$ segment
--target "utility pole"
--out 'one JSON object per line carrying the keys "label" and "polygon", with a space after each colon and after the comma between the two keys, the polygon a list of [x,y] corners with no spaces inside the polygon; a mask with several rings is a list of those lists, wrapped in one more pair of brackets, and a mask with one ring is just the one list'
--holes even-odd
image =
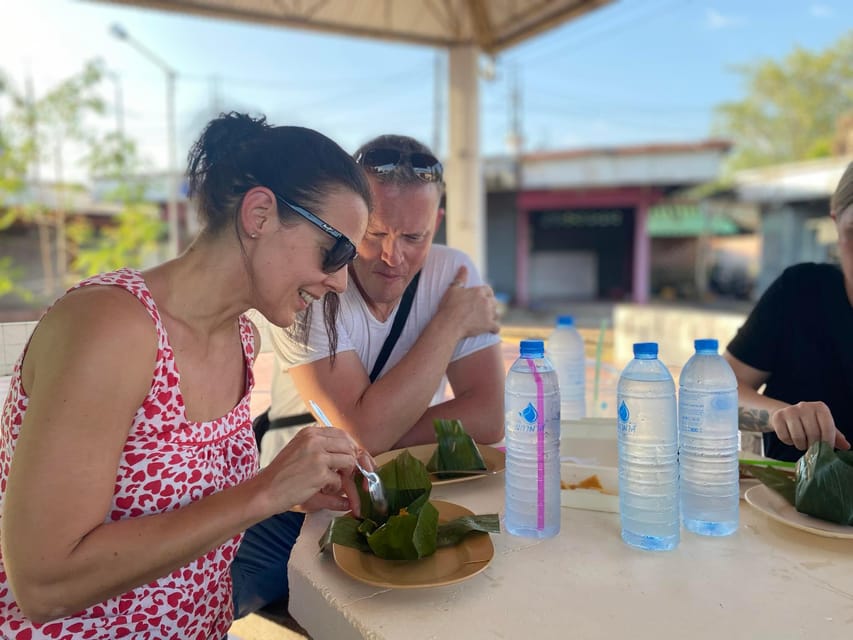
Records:
{"label": "utility pole", "polygon": [[216,117],[221,113],[222,109],[221,82],[221,78],[216,74],[212,74],[209,79],[209,98],[212,117]]}
{"label": "utility pole", "polygon": [[442,54],[436,50],[434,62],[434,80],[433,137],[432,150],[437,156],[441,154],[441,150],[442,114],[442,87],[444,86]]}
{"label": "utility pole", "polygon": [[108,70],[105,75],[114,83],[114,107],[116,123],[116,131],[123,140],[125,131],[124,122],[123,91],[122,90],[121,79],[118,73],[114,71]]}
{"label": "utility pole", "polygon": [[169,259],[177,256],[180,250],[180,234],[178,216],[178,181],[176,159],[176,143],[177,133],[175,99],[175,88],[177,76],[176,70],[148,48],[134,38],[120,24],[113,24],[110,28],[110,33],[118,39],[127,43],[160,69],[164,74],[166,82],[166,117],[167,151],[166,171],[167,209],[169,252]]}
{"label": "utility pole", "polygon": [[35,202],[34,211],[34,221],[37,227],[40,253],[44,281],[43,290],[46,297],[52,299],[55,294],[53,260],[50,235],[47,221],[45,200],[42,188],[40,167],[41,159],[38,126],[38,116],[33,79],[31,73],[28,71],[25,83],[26,100],[28,105],[27,114],[27,124],[33,148],[30,170],[33,198]]}
{"label": "utility pole", "polygon": [[522,109],[522,99],[519,84],[519,71],[516,63],[512,68],[510,75],[509,98],[509,132],[507,138],[507,144],[509,151],[513,158],[515,187],[517,191],[521,190],[522,171],[521,164],[521,156],[523,148],[523,136],[521,119]]}

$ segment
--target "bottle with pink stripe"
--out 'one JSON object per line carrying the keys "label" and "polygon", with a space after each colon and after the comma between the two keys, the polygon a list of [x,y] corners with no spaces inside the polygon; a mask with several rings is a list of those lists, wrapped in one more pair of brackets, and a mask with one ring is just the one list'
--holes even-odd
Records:
{"label": "bottle with pink stripe", "polygon": [[543,340],[523,340],[520,344],[520,356],[507,373],[505,389],[505,437],[506,449],[505,528],[511,535],[539,538],[553,537],[560,529],[560,398],[557,374],[552,364],[545,356]]}

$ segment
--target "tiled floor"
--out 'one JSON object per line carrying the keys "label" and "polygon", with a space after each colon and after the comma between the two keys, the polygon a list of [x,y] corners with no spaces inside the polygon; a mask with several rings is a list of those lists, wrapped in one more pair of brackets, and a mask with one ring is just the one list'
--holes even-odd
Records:
{"label": "tiled floor", "polygon": [[257,615],[252,614],[234,622],[229,632],[228,640],[304,640],[305,636]]}
{"label": "tiled floor", "polygon": [[250,402],[251,410],[251,414],[253,418],[268,408],[270,404],[270,390],[271,386],[272,370],[274,362],[274,354],[271,352],[262,352],[257,356],[253,370],[255,378],[255,383]]}

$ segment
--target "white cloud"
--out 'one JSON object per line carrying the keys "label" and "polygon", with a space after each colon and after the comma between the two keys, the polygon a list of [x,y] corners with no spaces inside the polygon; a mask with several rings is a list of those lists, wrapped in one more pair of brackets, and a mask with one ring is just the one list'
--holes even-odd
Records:
{"label": "white cloud", "polygon": [[731,15],[725,15],[709,7],[706,11],[706,24],[709,29],[716,30],[740,27],[746,25],[746,20],[742,17]]}
{"label": "white cloud", "polygon": [[832,8],[828,5],[819,3],[815,3],[810,6],[809,10],[812,16],[819,18],[830,17],[833,13]]}

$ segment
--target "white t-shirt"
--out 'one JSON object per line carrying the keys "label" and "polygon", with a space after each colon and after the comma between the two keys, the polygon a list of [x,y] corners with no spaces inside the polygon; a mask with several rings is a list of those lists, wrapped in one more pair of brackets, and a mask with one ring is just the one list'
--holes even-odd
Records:
{"label": "white t-shirt", "polygon": [[[482,285],[482,279],[468,256],[461,251],[441,245],[433,245],[424,264],[412,308],[397,342],[379,376],[392,369],[412,347],[435,314],[441,300],[454,278],[460,266],[465,265],[468,271],[466,286]],[[309,363],[329,356],[328,342],[323,320],[322,301],[316,301],[313,306],[308,345],[302,346],[282,329],[271,327],[271,339],[276,356],[271,388],[270,419],[307,412],[306,405],[298,394],[289,374],[290,367]],[[355,351],[368,374],[372,369],[397,314],[396,308],[384,322],[373,317],[356,286],[349,286],[340,297],[340,308],[337,320],[338,340],[337,352]],[[457,360],[489,346],[499,343],[500,339],[496,334],[487,333],[461,340],[456,346],[451,361]],[[271,458],[268,450],[278,451],[299,428],[295,427],[272,430],[266,434],[262,443],[262,465]],[[444,376],[430,403],[435,405],[445,400],[447,380]],[[267,446],[267,438],[280,442],[280,446]]]}

